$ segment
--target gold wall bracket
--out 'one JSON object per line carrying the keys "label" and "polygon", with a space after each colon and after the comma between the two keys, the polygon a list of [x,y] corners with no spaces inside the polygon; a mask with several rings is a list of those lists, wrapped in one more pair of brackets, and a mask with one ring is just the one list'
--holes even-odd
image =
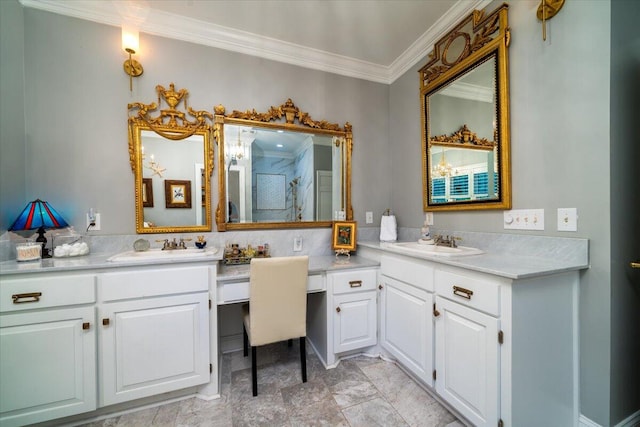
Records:
{"label": "gold wall bracket", "polygon": [[539,6],[538,6],[536,15],[538,19],[542,21],[542,27],[543,41],[546,41],[546,21],[552,18],[560,11],[564,4],[566,0],[542,0]]}
{"label": "gold wall bracket", "polygon": [[132,81],[133,77],[137,77],[143,74],[143,68],[141,64],[136,60],[132,58],[132,54],[136,52],[128,47],[125,51],[129,54],[129,58],[123,63],[123,68],[126,74],[130,76],[130,91],[132,91]]}

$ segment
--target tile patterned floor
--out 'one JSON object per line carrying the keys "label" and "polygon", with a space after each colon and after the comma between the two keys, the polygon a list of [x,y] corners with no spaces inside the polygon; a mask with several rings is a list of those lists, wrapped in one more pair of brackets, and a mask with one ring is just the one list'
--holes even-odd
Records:
{"label": "tile patterned floor", "polygon": [[224,355],[221,376],[221,399],[206,401],[193,398],[111,418],[85,425],[90,427],[133,426],[307,426],[397,426],[464,427],[456,418],[413,381],[393,363],[362,356],[342,361],[335,369],[325,370],[314,353],[309,352],[307,360],[308,383],[301,383],[298,346],[288,348],[285,343],[258,348],[258,397],[252,397],[251,384],[250,357],[244,358],[241,351]]}

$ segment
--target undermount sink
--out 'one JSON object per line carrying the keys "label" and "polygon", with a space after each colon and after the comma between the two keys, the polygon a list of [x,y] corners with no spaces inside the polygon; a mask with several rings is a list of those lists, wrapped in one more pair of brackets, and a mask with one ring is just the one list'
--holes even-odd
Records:
{"label": "undermount sink", "polygon": [[107,259],[107,261],[116,262],[145,261],[152,261],[156,260],[160,261],[167,260],[179,260],[204,257],[213,255],[217,252],[218,248],[199,249],[195,248],[164,250],[158,248],[145,251],[128,251],[117,254]]}
{"label": "undermount sink", "polygon": [[415,253],[438,256],[449,257],[461,256],[476,255],[484,253],[482,250],[475,248],[460,246],[456,247],[440,246],[426,244],[422,244],[417,242],[401,242],[397,243],[391,243],[390,246],[397,249]]}

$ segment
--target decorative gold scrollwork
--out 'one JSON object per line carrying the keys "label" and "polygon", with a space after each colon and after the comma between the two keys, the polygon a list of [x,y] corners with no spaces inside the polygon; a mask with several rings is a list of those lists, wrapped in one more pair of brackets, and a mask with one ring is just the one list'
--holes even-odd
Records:
{"label": "decorative gold scrollwork", "polygon": [[434,145],[455,146],[463,146],[466,148],[475,148],[492,150],[496,147],[497,143],[496,141],[492,141],[485,138],[480,138],[464,124],[458,131],[454,132],[450,135],[443,135],[435,136],[430,139],[430,144]]}

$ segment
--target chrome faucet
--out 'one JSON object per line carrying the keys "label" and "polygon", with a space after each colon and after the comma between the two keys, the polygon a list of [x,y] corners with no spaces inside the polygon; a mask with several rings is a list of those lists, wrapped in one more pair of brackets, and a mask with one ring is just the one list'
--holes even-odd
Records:
{"label": "chrome faucet", "polygon": [[447,246],[452,248],[456,248],[457,246],[456,240],[461,240],[461,238],[447,235],[446,238],[444,236],[440,235],[436,235],[435,237],[434,235],[434,244],[437,246]]}

